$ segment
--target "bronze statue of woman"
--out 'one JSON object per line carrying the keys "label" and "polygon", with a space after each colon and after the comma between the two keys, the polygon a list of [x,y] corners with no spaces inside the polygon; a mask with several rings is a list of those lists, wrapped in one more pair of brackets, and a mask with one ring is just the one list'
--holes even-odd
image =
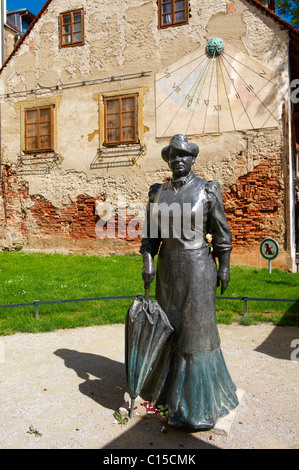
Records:
{"label": "bronze statue of woman", "polygon": [[[192,168],[199,151],[198,145],[189,142],[184,135],[176,134],[170,140],[169,145],[162,150],[162,157],[168,164],[172,172],[172,179],[166,183],[150,186],[147,220],[140,250],[143,256],[143,267],[142,274],[145,284],[151,283],[156,275],[156,299],[167,315],[174,331],[162,349],[148,376],[140,394],[142,398],[158,405],[168,405],[169,417],[169,424],[175,426],[183,425],[195,429],[212,429],[219,418],[226,415],[238,405],[236,389],[228,371],[222,354],[216,320],[216,311],[215,306],[217,285],[221,285],[221,295],[226,289],[230,280],[230,254],[232,247],[231,236],[224,212],[220,186],[217,182],[203,180],[195,175]],[[189,206],[190,226],[194,236],[190,238],[190,229],[186,235],[183,226],[179,236],[174,227],[175,218],[168,213],[169,231],[165,230],[165,221],[162,216],[158,216],[157,231],[150,226],[153,222],[152,209],[162,207],[181,208],[182,220],[184,211]],[[157,254],[157,273],[155,273],[154,259]],[[217,271],[216,258],[220,266]],[[195,218],[199,212],[201,217]]]}

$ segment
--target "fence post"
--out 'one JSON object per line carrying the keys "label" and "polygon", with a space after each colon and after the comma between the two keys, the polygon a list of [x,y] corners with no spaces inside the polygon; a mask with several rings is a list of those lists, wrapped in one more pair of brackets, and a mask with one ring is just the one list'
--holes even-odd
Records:
{"label": "fence post", "polygon": [[35,318],[38,319],[39,319],[39,307],[38,309],[39,304],[39,300],[35,300],[34,302],[35,308]]}
{"label": "fence post", "polygon": [[244,304],[244,314],[245,316],[248,312],[248,296],[244,295],[246,296],[243,296]]}

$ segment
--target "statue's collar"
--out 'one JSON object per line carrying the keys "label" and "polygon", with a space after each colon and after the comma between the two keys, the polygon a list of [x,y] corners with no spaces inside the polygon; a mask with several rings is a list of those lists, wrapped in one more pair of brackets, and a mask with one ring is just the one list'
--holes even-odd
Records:
{"label": "statue's collar", "polygon": [[176,179],[172,178],[170,181],[174,190],[176,191],[180,189],[183,186],[190,182],[195,176],[195,175],[192,169],[187,176],[184,176]]}

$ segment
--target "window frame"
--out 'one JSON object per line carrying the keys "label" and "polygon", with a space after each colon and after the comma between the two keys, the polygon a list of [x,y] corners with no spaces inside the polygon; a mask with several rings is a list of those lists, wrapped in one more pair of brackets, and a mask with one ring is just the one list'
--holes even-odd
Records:
{"label": "window frame", "polygon": [[[175,21],[175,2],[180,0],[158,0],[158,28],[160,29],[164,29],[170,27],[174,27],[184,25],[189,23],[189,1],[185,0],[183,0],[184,2],[184,10],[177,10],[180,11],[184,11],[185,13],[185,19],[182,21]],[[173,15],[172,16],[172,21],[171,23],[163,24],[163,16],[165,16],[169,14]],[[163,6],[166,4],[170,4],[172,5],[171,12],[163,13]]]}
{"label": "window frame", "polygon": [[[131,93],[129,94],[124,94],[105,96],[103,97],[104,113],[104,135],[103,146],[109,147],[114,146],[134,144],[139,143],[138,128],[138,93]],[[134,138],[129,140],[122,139],[122,132],[125,126],[122,125],[122,116],[124,113],[122,110],[122,101],[128,98],[134,98]],[[108,140],[108,133],[109,129],[107,121],[108,112],[107,111],[107,103],[110,101],[114,101],[119,100],[119,110],[118,114],[119,118],[119,126],[118,126],[120,138],[119,140],[111,141]]]}
{"label": "window frame", "polygon": [[[42,106],[34,107],[30,107],[24,109],[25,117],[24,115],[25,121],[25,134],[24,149],[24,153],[31,154],[46,153],[54,151],[54,115],[53,117],[54,104],[50,104]],[[42,148],[41,149],[40,140],[42,136],[40,130],[41,121],[40,118],[40,110],[50,109],[50,147]],[[28,149],[28,138],[30,137],[28,134],[28,128],[29,124],[27,118],[27,113],[33,111],[37,111],[37,123],[36,121],[38,131],[37,136],[38,148],[34,149]]]}
{"label": "window frame", "polygon": [[[77,46],[84,45],[84,8],[80,8],[75,10],[71,10],[60,13],[59,18],[59,42],[60,48],[71,47]],[[74,42],[73,37],[73,33],[74,35],[73,27],[74,23],[75,23],[73,19],[75,14],[80,12],[81,14],[81,41]],[[71,29],[70,33],[66,34],[63,34],[63,19],[65,15],[70,15],[71,17],[71,21],[70,23]],[[68,35],[70,34],[71,36],[71,42],[69,43],[63,44],[63,37]]]}

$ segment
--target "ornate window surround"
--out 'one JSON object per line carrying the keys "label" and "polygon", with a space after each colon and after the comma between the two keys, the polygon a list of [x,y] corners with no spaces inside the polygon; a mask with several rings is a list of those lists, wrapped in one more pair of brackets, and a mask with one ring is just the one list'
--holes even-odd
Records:
{"label": "ornate window surround", "polygon": [[35,155],[42,154],[46,154],[48,151],[44,151],[36,152],[37,151],[29,152],[26,149],[26,131],[25,118],[26,110],[39,108],[44,107],[53,107],[52,111],[53,115],[53,148],[49,153],[58,153],[58,110],[61,100],[61,96],[54,97],[44,98],[39,98],[27,100],[15,103],[15,109],[20,111],[20,155],[30,154]]}

